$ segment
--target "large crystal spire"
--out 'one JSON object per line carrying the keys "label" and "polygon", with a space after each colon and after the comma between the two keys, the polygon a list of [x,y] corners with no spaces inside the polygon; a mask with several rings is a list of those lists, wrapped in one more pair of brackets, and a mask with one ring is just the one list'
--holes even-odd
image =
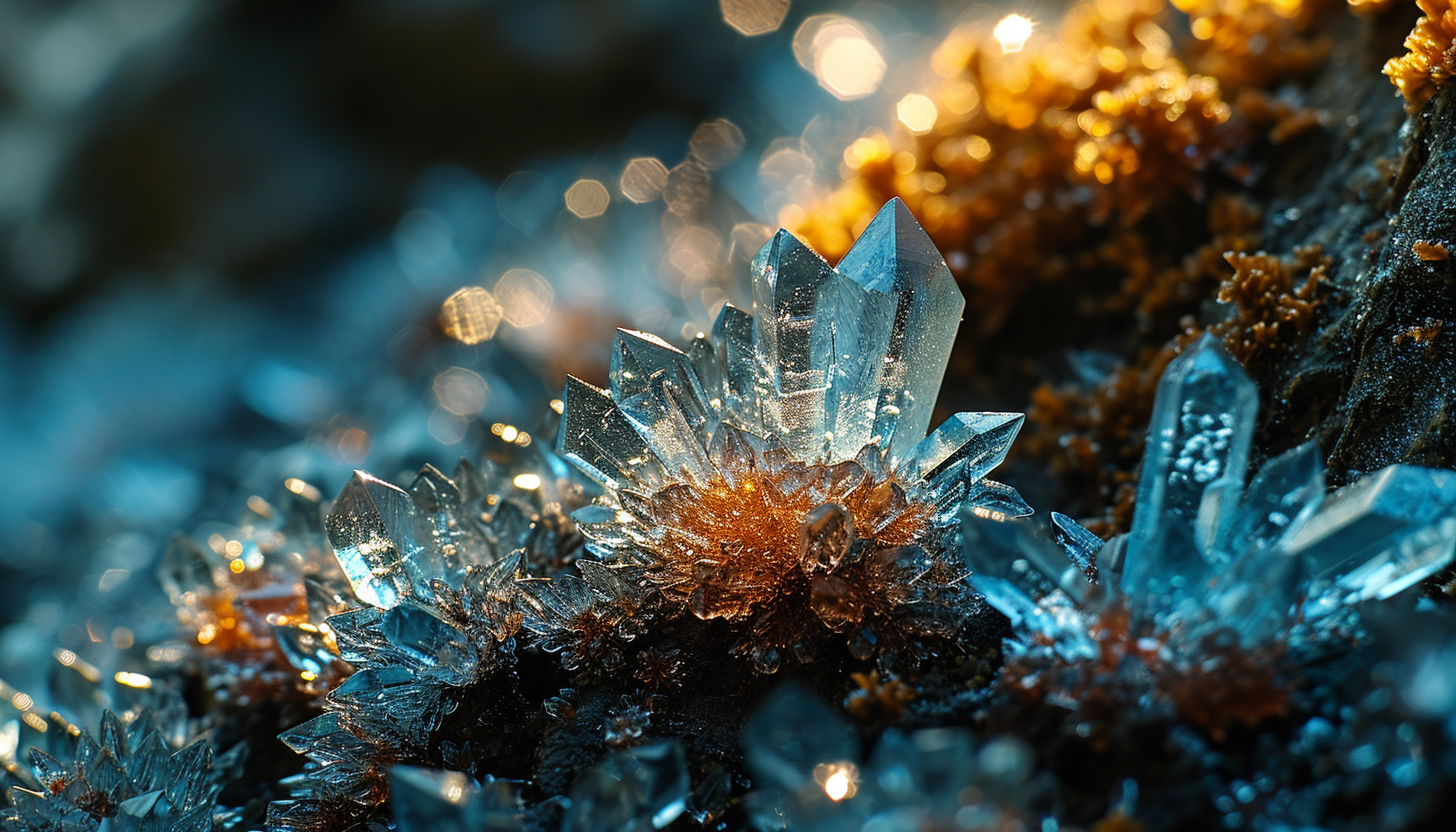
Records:
{"label": "large crystal spire", "polygon": [[899,459],[926,435],[965,302],[944,260],[903,202],[895,198],[883,207],[836,268],[850,285],[835,300],[835,365],[831,391],[837,450],[865,443],[871,436],[861,436],[867,416],[874,416],[869,435],[879,436],[891,459]]}
{"label": "large crystal spire", "polygon": [[1168,365],[1158,389],[1139,486],[1137,504],[1122,577],[1122,587],[1129,593],[1155,592],[1187,585],[1206,579],[1209,565],[1218,562],[1215,546],[1233,514],[1232,505],[1243,488],[1247,460],[1258,409],[1257,388],[1215,336],[1206,335]]}

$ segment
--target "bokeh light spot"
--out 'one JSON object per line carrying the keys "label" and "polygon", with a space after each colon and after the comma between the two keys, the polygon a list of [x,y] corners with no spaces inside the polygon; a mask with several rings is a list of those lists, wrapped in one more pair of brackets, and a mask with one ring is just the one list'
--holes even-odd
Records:
{"label": "bokeh light spot", "polygon": [[1003,54],[1009,54],[1019,52],[1023,49],[1033,30],[1035,24],[1032,20],[1019,14],[1012,13],[1008,15],[998,22],[993,31],[993,36],[999,43]]}
{"label": "bokeh light spot", "polygon": [[790,0],[720,0],[720,7],[724,21],[731,27],[745,36],[755,36],[769,33],[777,30],[784,20],[790,5]]}
{"label": "bokeh light spot", "polygon": [[610,203],[610,195],[607,189],[600,181],[592,179],[581,179],[574,183],[565,193],[565,202],[569,211],[580,218],[590,218],[602,215],[607,209]]}
{"label": "bokeh light spot", "polygon": [[524,269],[513,269],[506,272],[496,284],[495,295],[505,319],[514,326],[523,328],[537,325],[545,321],[554,300],[554,291],[546,280],[536,272]]}
{"label": "bokeh light spot", "polygon": [[455,415],[465,417],[478,414],[485,406],[488,389],[486,383],[477,373],[464,368],[452,367],[437,375],[433,383],[433,391],[440,405]]}
{"label": "bokeh light spot", "polygon": [[700,125],[693,134],[689,142],[690,152],[709,170],[715,170],[723,167],[732,162],[742,151],[745,140],[742,131],[734,124],[724,119],[717,120]]}
{"label": "bokeh light spot", "polygon": [[619,186],[624,196],[635,203],[646,203],[658,199],[667,185],[668,169],[659,159],[651,157],[631,159],[626,166],[620,178]]}
{"label": "bokeh light spot", "polygon": [[440,316],[441,327],[447,336],[466,344],[477,344],[493,338],[504,314],[501,306],[491,292],[481,287],[465,287],[452,294],[442,305]]}
{"label": "bokeh light spot", "polygon": [[938,114],[937,108],[932,100],[926,96],[916,93],[910,93],[900,100],[897,105],[897,117],[906,128],[917,135],[927,133],[934,127]]}
{"label": "bokeh light spot", "polygon": [[886,70],[885,60],[879,49],[872,43],[868,31],[856,21],[838,15],[819,15],[807,19],[796,32],[793,44],[795,55],[801,65],[813,73],[821,86],[842,101],[865,97],[878,89]]}

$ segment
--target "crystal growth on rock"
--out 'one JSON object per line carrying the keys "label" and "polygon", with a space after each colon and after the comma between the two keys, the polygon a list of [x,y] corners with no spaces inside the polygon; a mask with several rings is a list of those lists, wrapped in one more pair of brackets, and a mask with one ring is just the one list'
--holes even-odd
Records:
{"label": "crystal growth on rock", "polygon": [[686,354],[651,336],[622,330],[616,338],[609,391],[569,379],[559,446],[566,457],[608,490],[598,505],[577,514],[591,553],[612,570],[627,574],[668,604],[667,615],[683,610],[703,620],[726,620],[743,634],[734,650],[762,672],[774,672],[786,659],[810,661],[835,637],[859,657],[917,651],[923,639],[949,637],[976,607],[958,563],[946,554],[962,504],[993,513],[1030,513],[1012,490],[982,478],[1002,461],[1023,419],[1019,414],[959,413],[927,438],[926,431],[964,302],[943,261],[904,205],[895,199],[880,212],[836,270],[783,230],[765,245],[752,264],[753,314],[725,305],[711,339],[700,336]]}

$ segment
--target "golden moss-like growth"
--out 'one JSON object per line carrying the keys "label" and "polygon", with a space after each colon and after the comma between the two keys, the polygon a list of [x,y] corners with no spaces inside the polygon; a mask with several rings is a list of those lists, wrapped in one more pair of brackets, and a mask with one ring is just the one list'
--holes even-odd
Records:
{"label": "golden moss-like growth", "polygon": [[1227,258],[1235,272],[1223,282],[1218,297],[1221,302],[1234,304],[1239,313],[1234,317],[1209,329],[1223,335],[1225,345],[1233,355],[1246,365],[1261,359],[1273,350],[1289,347],[1308,330],[1317,307],[1316,291],[1325,278],[1329,263],[1316,246],[1296,250],[1292,257],[1282,258],[1262,253],[1248,254],[1229,252]]}
{"label": "golden moss-like growth", "polygon": [[1138,223],[1156,208],[1202,201],[1214,170],[1240,181],[1252,173],[1232,152],[1262,135],[1277,144],[1321,124],[1316,113],[1271,98],[1264,90],[1310,70],[1322,61],[1330,45],[1307,34],[1323,0],[1197,0],[1108,2],[1073,5],[1052,38],[1034,39],[1022,51],[1004,54],[987,24],[955,30],[931,57],[937,85],[923,97],[935,110],[927,121],[922,104],[891,131],[871,130],[844,153],[843,185],[812,204],[786,206],[778,218],[833,261],[844,253],[878,206],[894,195],[906,201],[940,248],[978,313],[971,323],[981,335],[996,332],[1024,296],[1038,285],[1070,280],[1107,286],[1168,269],[1182,254],[1162,240],[1145,240]]}
{"label": "golden moss-like growth", "polygon": [[1213,77],[1230,90],[1266,87],[1306,73],[1322,62],[1329,52],[1330,44],[1326,39],[1306,35],[1314,18],[1327,3],[1316,0],[1171,0],[1173,6],[1189,17],[1189,31],[1193,37],[1187,60],[1194,71]]}
{"label": "golden moss-like growth", "polygon": [[1416,0],[1424,14],[1404,41],[1408,54],[1392,59],[1385,64],[1384,71],[1406,99],[1408,112],[1418,112],[1434,94],[1436,89],[1450,78],[1456,69],[1456,54],[1453,50],[1453,39],[1456,35],[1456,11],[1448,0]]}

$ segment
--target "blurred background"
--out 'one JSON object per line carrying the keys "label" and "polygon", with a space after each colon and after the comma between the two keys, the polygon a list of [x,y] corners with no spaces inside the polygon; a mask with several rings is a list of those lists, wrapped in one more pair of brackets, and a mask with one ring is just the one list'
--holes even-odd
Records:
{"label": "blurred background", "polygon": [[[99,615],[151,581],[150,565],[172,531],[235,515],[246,497],[300,476],[332,496],[355,466],[394,479],[428,461],[446,467],[473,449],[472,431],[534,428],[568,372],[603,383],[613,326],[635,326],[681,342],[707,326],[725,300],[746,304],[746,262],[774,228],[777,211],[835,180],[843,149],[923,79],[930,50],[961,19],[1005,15],[1008,9],[931,0],[872,3],[754,0],[219,2],[188,0],[0,0],[0,580],[0,625],[22,618],[69,641],[82,638],[70,599]],[[19,645],[0,644],[12,663],[24,658]],[[1017,9],[1034,18],[1049,11],[1023,3]]]}

